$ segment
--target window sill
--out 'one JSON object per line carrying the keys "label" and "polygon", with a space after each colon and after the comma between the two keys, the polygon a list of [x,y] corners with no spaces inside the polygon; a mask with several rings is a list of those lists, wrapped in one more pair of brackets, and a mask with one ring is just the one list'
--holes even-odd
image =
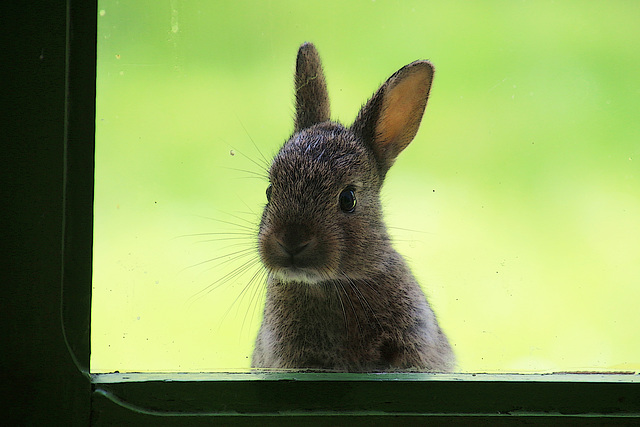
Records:
{"label": "window sill", "polygon": [[465,424],[485,421],[529,418],[531,422],[573,420],[581,425],[590,420],[606,420],[613,425],[640,421],[640,375],[636,373],[546,374],[442,374],[408,373],[353,374],[290,372],[281,373],[257,372],[251,373],[118,373],[92,375],[93,389],[92,417],[95,425],[107,425],[111,423],[152,421],[151,416],[163,425],[198,425],[211,417],[221,417],[234,424],[244,418],[260,417],[295,420],[302,417],[306,420],[346,417],[355,420],[365,416],[368,421],[383,420],[396,422],[436,416],[440,421],[466,419]]}

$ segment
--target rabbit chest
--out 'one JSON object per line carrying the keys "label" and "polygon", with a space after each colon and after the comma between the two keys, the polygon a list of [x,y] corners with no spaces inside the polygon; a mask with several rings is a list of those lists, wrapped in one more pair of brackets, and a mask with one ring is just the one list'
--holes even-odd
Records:
{"label": "rabbit chest", "polygon": [[424,298],[416,297],[410,289],[397,288],[390,293],[371,282],[335,282],[312,285],[301,283],[279,283],[274,281],[269,284],[264,320],[257,342],[253,363],[278,368],[290,368],[325,369],[341,371],[369,371],[407,368],[425,364],[420,360],[428,346],[438,339],[438,331],[431,328],[433,315]]}

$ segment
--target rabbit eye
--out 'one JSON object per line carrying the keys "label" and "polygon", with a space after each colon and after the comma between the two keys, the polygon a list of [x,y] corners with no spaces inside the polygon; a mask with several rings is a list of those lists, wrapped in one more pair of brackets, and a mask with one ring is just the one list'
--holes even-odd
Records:
{"label": "rabbit eye", "polygon": [[272,193],[272,186],[271,184],[267,187],[266,192],[267,201],[270,202]]}
{"label": "rabbit eye", "polygon": [[352,213],[355,211],[356,203],[355,190],[353,187],[349,186],[342,191],[339,196],[339,202],[341,210],[346,213]]}

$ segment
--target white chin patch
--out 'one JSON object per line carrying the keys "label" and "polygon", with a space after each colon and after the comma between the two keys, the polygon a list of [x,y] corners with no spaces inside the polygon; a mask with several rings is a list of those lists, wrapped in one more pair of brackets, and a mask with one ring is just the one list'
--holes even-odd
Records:
{"label": "white chin patch", "polygon": [[282,268],[272,272],[275,277],[282,282],[300,282],[304,283],[313,284],[318,283],[322,281],[326,281],[328,277],[320,275],[316,270]]}

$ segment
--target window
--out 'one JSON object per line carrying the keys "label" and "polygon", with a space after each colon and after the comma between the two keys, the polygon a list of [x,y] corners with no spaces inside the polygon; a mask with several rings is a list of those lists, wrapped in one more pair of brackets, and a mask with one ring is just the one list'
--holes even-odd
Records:
{"label": "window", "polygon": [[262,309],[263,283],[249,281],[258,268],[252,265],[242,276],[231,273],[251,260],[256,226],[264,201],[264,166],[292,129],[292,69],[298,43],[314,40],[324,61],[334,118],[350,124],[360,106],[389,74],[414,59],[428,58],[437,66],[434,85],[419,135],[391,170],[384,189],[385,212],[400,251],[406,255],[452,341],[463,372],[542,372],[584,370],[636,371],[640,366],[640,335],[622,326],[639,323],[640,240],[638,167],[637,80],[633,71],[640,58],[628,43],[638,30],[628,22],[636,7],[618,2],[603,18],[601,5],[491,4],[457,7],[419,3],[324,6],[309,14],[312,5],[191,2],[121,2],[99,1],[98,36],[93,326],[92,365],[94,371],[220,371],[247,369]]}
{"label": "window", "polygon": [[[604,275],[616,266],[620,268],[615,271],[627,272],[632,276],[618,276],[628,287],[620,287],[618,290],[624,292],[611,297],[612,300],[620,301],[618,313],[627,316],[615,319],[631,320],[633,325],[635,311],[631,311],[629,304],[636,292],[631,285],[637,276],[637,268],[633,262],[633,256],[637,256],[638,246],[633,244],[638,239],[632,240],[631,237],[637,237],[638,230],[633,228],[631,218],[634,218],[633,212],[637,212],[637,188],[640,187],[631,185],[638,181],[631,166],[637,149],[629,142],[633,135],[637,135],[637,125],[623,120],[630,115],[630,105],[615,104],[612,99],[610,104],[607,104],[605,99],[604,105],[611,105],[613,102],[615,105],[609,108],[616,109],[607,111],[606,108],[597,103],[594,105],[588,103],[593,100],[586,95],[582,103],[575,102],[552,107],[553,116],[549,116],[545,109],[545,115],[538,111],[539,116],[551,119],[552,130],[558,131],[554,139],[549,139],[549,134],[544,133],[542,125],[521,122],[509,115],[512,111],[503,105],[504,111],[497,102],[488,102],[487,98],[491,97],[496,91],[501,92],[501,96],[511,98],[515,103],[518,97],[518,87],[522,87],[507,80],[496,81],[494,86],[486,86],[486,82],[491,80],[467,71],[469,73],[462,84],[445,78],[439,93],[446,93],[447,90],[455,92],[457,89],[459,96],[455,101],[450,100],[445,110],[458,111],[459,117],[471,117],[471,123],[465,123],[465,128],[457,129],[461,124],[452,120],[442,120],[444,114],[433,111],[433,97],[428,108],[422,132],[425,133],[425,128],[431,129],[431,139],[424,139],[429,147],[425,147],[424,157],[429,157],[429,149],[435,149],[433,156],[439,159],[461,156],[461,162],[456,170],[448,171],[446,177],[454,182],[448,184],[445,179],[437,174],[446,172],[440,162],[433,162],[434,172],[432,177],[436,194],[446,192],[451,194],[452,188],[465,190],[462,207],[476,214],[481,214],[481,222],[498,221],[491,216],[503,208],[515,214],[513,218],[520,218],[526,209],[531,207],[536,213],[528,214],[528,218],[545,224],[552,219],[554,212],[561,216],[570,214],[572,211],[544,211],[551,208],[535,202],[549,201],[543,196],[548,196],[549,193],[536,194],[543,190],[535,186],[534,178],[557,186],[561,185],[554,179],[571,176],[575,180],[567,183],[564,180],[562,185],[569,185],[570,188],[556,187],[556,198],[552,200],[555,206],[565,206],[563,196],[576,194],[568,190],[575,190],[577,187],[571,187],[582,176],[581,173],[593,164],[589,162],[606,157],[604,164],[616,170],[612,176],[607,175],[604,166],[603,169],[597,169],[600,175],[596,177],[608,178],[610,181],[599,181],[602,186],[594,189],[594,187],[585,187],[587,190],[598,190],[597,192],[578,194],[576,197],[593,209],[588,212],[595,217],[575,217],[587,222],[581,225],[588,230],[590,225],[601,224],[601,216],[616,213],[611,220],[605,221],[607,227],[597,230],[604,234],[591,236],[598,241],[608,242],[607,237],[616,242],[609,242],[616,251],[613,252],[622,256],[615,259],[605,258],[600,267],[584,266],[598,269]],[[561,376],[545,376],[545,375],[527,376],[527,377],[499,377],[475,376],[473,374],[438,376],[438,375],[411,375],[412,374],[347,376],[314,374],[275,374],[262,377],[253,374],[237,374],[237,377],[229,374],[207,376],[172,377],[173,381],[166,383],[166,375],[137,377],[136,375],[122,374],[120,378],[115,375],[93,375],[96,390],[94,397],[95,422],[97,425],[104,422],[104,417],[114,417],[113,419],[135,419],[137,417],[153,416],[144,414],[144,410],[150,413],[157,411],[176,415],[177,413],[198,414],[199,413],[214,413],[231,416],[236,412],[277,414],[284,410],[291,417],[319,416],[322,414],[327,415],[327,411],[335,411],[333,416],[348,415],[357,418],[368,413],[371,421],[372,417],[384,418],[393,414],[408,419],[415,415],[436,414],[452,418],[465,415],[478,415],[478,420],[485,420],[481,417],[498,417],[507,413],[516,414],[520,411],[528,415],[544,414],[549,412],[581,416],[592,411],[595,408],[595,413],[606,414],[616,422],[620,422],[622,416],[637,413],[637,375]],[[612,121],[608,122],[609,130],[616,129],[617,141],[622,141],[612,149],[614,154],[607,158],[610,146],[589,146],[586,155],[584,151],[576,153],[576,143],[558,149],[559,158],[554,160],[563,164],[545,163],[544,153],[533,151],[534,148],[520,145],[504,151],[505,146],[490,144],[493,166],[504,165],[504,173],[485,177],[485,182],[478,178],[480,175],[474,176],[480,180],[470,187],[466,184],[470,171],[464,167],[482,168],[475,163],[481,163],[482,140],[491,141],[490,135],[498,134],[504,137],[515,135],[511,133],[524,127],[531,134],[531,146],[561,142],[573,134],[571,132],[586,127],[590,130],[590,134],[596,132],[591,126],[595,126],[590,120],[576,121],[578,119],[566,117],[566,120],[561,116],[563,112],[579,109],[587,109],[591,114],[602,113]],[[471,269],[471,273],[463,273],[460,266],[453,271],[469,286],[477,284],[495,293],[499,292],[489,285],[498,283],[500,290],[509,289],[510,283],[514,283],[514,277],[525,281],[527,279],[510,269],[510,262],[519,265],[532,263],[540,266],[539,259],[543,254],[536,252],[535,248],[526,247],[527,251],[522,251],[528,255],[535,254],[536,256],[523,260],[520,258],[498,260],[487,255],[487,251],[477,243],[473,247],[468,247],[471,243],[466,243],[466,233],[460,234],[451,245],[459,244],[460,246],[444,247],[451,252],[457,251],[462,247],[469,254],[473,253],[476,257],[473,262],[477,266]],[[353,99],[357,98],[356,104],[362,101],[362,93],[365,97],[376,87],[376,82],[371,89],[364,82],[358,82],[358,79],[340,76],[341,60],[335,59],[333,63],[325,55],[325,65],[330,82],[334,73],[334,82],[344,78],[344,92],[353,90],[346,87],[359,87],[353,95]],[[562,83],[572,82],[571,78],[579,68],[576,62],[572,65],[563,63],[559,70],[567,74],[553,74],[549,69],[544,71],[551,73],[540,86],[535,87],[551,98],[556,96],[556,92],[567,85]],[[564,244],[560,249],[564,250],[568,242],[563,239],[578,231],[570,230],[565,232],[560,225],[571,222],[555,222],[551,230],[546,230],[537,236],[528,236],[522,232],[523,241],[527,241],[527,237],[535,237],[539,242],[548,239]],[[504,239],[508,243],[519,241],[519,235],[511,235],[503,230],[503,235],[489,235],[488,231],[480,232],[466,224],[465,231],[481,233],[479,236],[487,239],[475,239],[474,242],[482,242],[492,246],[498,246]],[[281,97],[280,103],[284,106],[290,98],[290,88],[287,88],[290,75],[285,72],[283,76],[279,76],[281,68],[269,75],[275,80],[281,79],[283,83],[277,86],[285,89],[284,93],[274,91],[273,97]],[[485,199],[476,195],[471,190],[478,189],[504,188],[501,199],[490,203],[482,204]],[[170,24],[167,35],[179,34],[182,20],[180,10],[176,12],[174,8],[165,14]],[[176,154],[179,150],[164,154],[156,151],[153,145],[145,151],[148,161],[156,161],[155,156],[162,157],[160,165],[175,159]],[[143,108],[136,110],[138,120],[155,124],[165,121],[173,116],[156,117]],[[108,193],[109,189],[101,186],[105,184],[97,181],[103,171],[100,170],[100,135],[98,135],[98,145],[96,146],[96,198],[99,191]],[[128,268],[140,275],[149,274],[148,270],[145,270],[145,262],[139,259],[128,258],[123,268]],[[447,303],[444,297],[435,297],[436,307],[442,318],[449,316],[446,313],[453,311],[456,303]],[[442,146],[434,147],[432,140],[446,141],[450,145],[458,140],[466,148],[463,155],[459,151],[448,152]],[[378,63],[379,48],[364,50],[370,53],[370,58],[363,59],[363,56],[352,59],[355,65],[346,68],[357,69],[358,64],[368,63],[367,61]],[[497,121],[492,121],[489,111],[518,125],[511,127],[510,130],[499,129]],[[620,333],[626,340],[622,350],[633,356],[638,352],[633,350],[636,340],[629,339],[629,330]],[[460,196],[448,196],[453,198],[439,201],[437,199],[425,199],[439,206],[440,212],[452,212],[444,210]],[[621,357],[622,371],[636,371],[637,361],[631,357]],[[604,354],[602,361],[606,366],[587,366],[588,369],[619,369],[614,361],[612,365],[610,355]],[[507,69],[516,66],[500,56],[500,46],[493,53],[496,66],[501,65]],[[555,308],[557,312],[561,312],[563,307],[572,305],[570,303],[572,301],[567,295],[557,296]],[[595,82],[582,75],[573,94],[579,93]],[[471,103],[465,103],[465,94],[472,92],[472,88],[483,83],[486,90],[473,94],[476,99]],[[402,173],[410,173],[412,169],[421,169],[423,165],[412,165],[408,161],[405,166],[408,171],[399,172],[394,180],[405,183]],[[481,270],[482,261],[493,259],[497,268],[489,274]],[[139,305],[125,314],[130,315],[129,322],[144,320],[142,314],[139,319],[137,313],[143,309]],[[128,173],[127,160],[122,151],[120,159],[112,159],[118,164],[122,173]],[[460,58],[458,64],[453,61],[451,69],[463,66],[479,58],[472,56]],[[256,124],[254,117],[260,113],[247,114],[252,118],[249,126],[245,121],[240,127],[248,128],[251,137],[252,130],[261,125]],[[129,69],[142,68],[150,64],[144,61],[128,63],[128,68],[124,70],[122,76],[126,75]],[[518,295],[518,298],[526,302],[547,302],[553,298],[537,300],[526,293]],[[154,370],[165,370],[162,366],[141,363],[142,368],[133,367],[133,369],[154,371]],[[98,211],[98,200],[96,202],[95,220],[97,225],[99,221],[117,221],[118,218],[99,218],[102,213]],[[619,200],[612,205],[607,203],[612,201],[606,198],[608,189],[616,188],[615,196]],[[282,129],[273,132],[273,136],[261,136],[265,140],[282,140]],[[143,216],[137,223],[142,227],[148,226],[143,222],[154,222],[158,217]],[[111,11],[105,6],[99,4],[99,19],[106,17]],[[212,396],[212,400],[195,401],[184,398],[185,396]],[[526,199],[528,204],[513,204],[513,200],[523,202],[521,191],[527,195],[534,194],[534,199]],[[454,221],[443,213],[440,213],[437,224],[449,224],[449,221]],[[507,178],[520,176],[521,181],[507,189]],[[100,116],[101,102],[98,98],[97,123],[99,128],[101,120],[108,118]],[[407,251],[418,239],[410,235],[405,248]],[[517,308],[509,307],[510,313],[500,313],[505,319],[511,319],[508,314],[517,314]],[[465,279],[465,274],[480,274],[480,279],[475,281]],[[152,201],[154,193],[140,203],[162,203],[162,199]],[[621,90],[617,84],[611,92],[622,97],[626,91]],[[442,399],[434,398],[430,391],[436,389],[442,391]],[[144,279],[146,284],[159,285],[162,279]],[[146,174],[146,178],[156,187],[154,189],[165,188]],[[521,366],[533,366],[537,370],[546,370],[545,364],[521,365]],[[113,53],[116,61],[120,61],[127,56],[122,53]],[[125,409],[117,409],[107,402],[120,402]],[[503,46],[503,50],[512,53],[517,50],[514,46]],[[168,96],[184,97],[184,92],[177,90]],[[144,180],[123,180],[130,185],[137,185]],[[93,308],[94,328],[96,327],[96,319],[100,309]],[[532,59],[527,62],[531,66],[530,73],[535,74],[535,63]],[[176,72],[183,79],[185,70],[168,70],[168,73]],[[542,103],[534,106],[522,101],[527,108],[543,108]],[[458,304],[474,304],[467,295],[458,297],[469,299]],[[620,19],[628,19],[632,15],[620,11]],[[638,60],[629,51],[624,60]],[[519,53],[517,56],[521,61],[527,61],[526,53]],[[458,131],[450,140],[443,137],[454,130]],[[382,79],[389,73],[382,73],[369,79]],[[332,95],[340,94],[339,88],[341,84],[335,85]],[[537,91],[525,92],[522,96],[534,97]],[[543,278],[551,275],[543,269],[538,271]],[[548,312],[539,310],[532,313],[543,317]],[[135,150],[134,146],[123,144],[123,150]],[[129,412],[126,407],[141,409],[143,412]],[[533,157],[537,162],[524,162],[523,158]],[[477,103],[487,106],[481,110],[473,107]],[[345,115],[352,109],[352,104],[344,107]],[[602,261],[592,254],[593,258],[585,258],[587,261]],[[408,395],[409,403],[396,399]],[[268,114],[277,114],[276,109],[269,107]],[[555,168],[547,169],[539,166],[541,161],[545,166],[555,166]],[[587,295],[591,288],[585,285],[582,289]],[[559,271],[572,272],[568,265]],[[362,55],[362,50],[354,49],[353,54]],[[242,52],[238,52],[238,63],[242,62]],[[565,175],[562,166],[569,167],[568,175]],[[603,248],[597,248],[603,255],[609,254]],[[453,292],[449,289],[439,289],[449,295]],[[344,396],[347,403],[342,404],[338,397]],[[127,89],[134,90],[137,85],[131,83]],[[110,117],[113,120],[129,120],[121,117]],[[148,54],[162,57],[162,53],[152,52]],[[181,141],[179,147],[191,150]],[[535,172],[533,177],[527,173],[526,164],[533,174]],[[175,183],[179,188],[166,190],[179,192],[180,184]],[[445,273],[440,272],[434,273],[436,279]],[[480,116],[464,113],[479,112],[482,113]],[[625,162],[620,162],[621,154],[626,156]],[[70,185],[73,187],[75,178],[70,177]],[[559,399],[558,396],[570,396],[567,400]],[[402,31],[409,31],[409,26],[401,27]],[[469,144],[468,139],[474,138],[475,144]],[[501,40],[500,34],[494,34],[496,40]],[[94,297],[98,297],[100,291],[94,290]],[[424,396],[425,400],[417,401],[418,396]],[[528,18],[538,16],[535,14],[526,14]],[[151,96],[153,91],[148,89],[146,95]],[[458,213],[454,219],[459,220],[462,214]],[[618,26],[617,28],[633,28],[632,26]],[[389,213],[393,219],[394,213],[392,207]],[[560,237],[550,231],[560,231]],[[505,280],[500,275],[509,272]],[[565,59],[566,61],[578,61],[576,58]],[[569,130],[563,126],[568,123],[571,126]],[[538,10],[539,16],[548,15]],[[435,253],[435,247],[429,247],[432,253]],[[100,94],[100,81],[98,80],[98,93]],[[617,232],[612,236],[604,232]],[[134,294],[138,288],[128,290]],[[521,160],[523,163],[520,164],[511,160]],[[444,283],[444,278],[434,282]],[[67,212],[72,219],[74,212]],[[264,135],[272,135],[265,129]],[[523,173],[508,175],[514,171]],[[286,64],[286,55],[281,56]],[[572,261],[570,258],[562,258],[565,261]],[[497,276],[501,278],[495,281],[492,278]],[[376,398],[369,399],[373,392]],[[149,5],[148,10],[151,11],[154,6]],[[489,213],[481,214],[485,208]],[[146,252],[138,248],[137,253]],[[171,253],[164,255],[171,259]],[[543,321],[554,323],[553,319]],[[141,173],[140,178],[145,178],[145,174]],[[605,313],[597,312],[604,318]],[[205,21],[201,25],[211,25]],[[594,201],[592,196],[600,196]],[[264,392],[257,397],[256,392]],[[113,209],[118,209],[118,206],[110,206]],[[442,233],[439,227],[436,234]],[[615,325],[617,322],[606,319]],[[456,397],[463,396],[460,402]],[[622,82],[630,83],[620,77]],[[166,356],[165,360],[171,359],[171,356]],[[439,288],[436,284],[435,295]],[[617,68],[619,74],[625,74]],[[558,258],[557,264],[563,264]],[[455,332],[448,332],[455,337]],[[544,86],[548,83],[554,87]],[[339,97],[331,96],[337,101]],[[170,175],[164,179],[171,180]],[[268,97],[267,102],[270,102],[272,98]],[[439,239],[447,236],[436,236]],[[586,334],[584,329],[577,328]],[[343,111],[338,104],[337,109]],[[430,123],[428,117],[433,116]],[[231,149],[226,153],[229,157]],[[99,269],[95,269],[94,273],[98,273]],[[482,321],[486,321],[486,313]],[[199,391],[206,390],[203,395]],[[421,208],[420,212],[428,211]],[[618,227],[626,228],[619,231]],[[597,16],[597,10],[592,13]],[[150,16],[142,14],[143,18]],[[432,58],[435,61],[436,52]],[[396,396],[391,401],[390,396]],[[247,104],[251,97],[247,97]],[[118,135],[111,135],[113,139]],[[622,39],[624,36],[617,33]],[[114,236],[114,240],[117,241],[117,236]],[[393,381],[384,381],[391,378]],[[448,11],[442,10],[440,14]],[[582,22],[590,22],[581,15],[586,20]],[[615,63],[615,58],[610,59]],[[518,138],[513,138],[521,143]],[[74,149],[72,144],[69,149]],[[532,327],[527,332],[532,332]],[[157,398],[158,395],[166,396]],[[158,136],[162,136],[158,130]],[[172,137],[180,135],[168,135]],[[129,376],[133,381],[127,379]],[[99,329],[96,332],[101,333]]]}

